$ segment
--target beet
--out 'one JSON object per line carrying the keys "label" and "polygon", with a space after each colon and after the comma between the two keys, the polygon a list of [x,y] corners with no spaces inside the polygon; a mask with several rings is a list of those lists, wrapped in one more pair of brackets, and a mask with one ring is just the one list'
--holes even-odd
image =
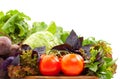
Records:
{"label": "beet", "polygon": [[10,39],[9,38],[5,36],[1,36],[0,39],[0,55],[8,55],[10,53],[10,49],[11,45],[12,44]]}
{"label": "beet", "polygon": [[1,67],[1,63],[5,60],[4,59],[0,57],[0,65]]}
{"label": "beet", "polygon": [[16,44],[12,44],[14,45],[11,45],[10,49],[10,53],[9,56],[14,56],[18,53],[20,52],[20,46]]}
{"label": "beet", "polygon": [[4,79],[5,78],[1,78],[5,76],[5,73],[1,66],[4,61],[4,59],[0,57],[0,79]]}

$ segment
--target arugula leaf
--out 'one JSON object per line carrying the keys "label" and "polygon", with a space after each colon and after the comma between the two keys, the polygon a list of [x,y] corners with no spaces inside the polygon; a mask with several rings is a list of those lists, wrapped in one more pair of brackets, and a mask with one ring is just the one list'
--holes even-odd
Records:
{"label": "arugula leaf", "polygon": [[96,63],[91,63],[85,66],[88,67],[89,67],[90,70],[94,72],[96,72],[98,70],[98,66],[99,62],[94,62]]}

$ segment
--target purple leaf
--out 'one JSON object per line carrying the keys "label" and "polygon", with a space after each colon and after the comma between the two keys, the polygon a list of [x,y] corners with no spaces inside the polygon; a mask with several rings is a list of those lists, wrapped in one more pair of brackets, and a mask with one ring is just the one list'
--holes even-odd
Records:
{"label": "purple leaf", "polygon": [[90,47],[93,45],[86,45],[81,48],[84,49],[84,50],[87,55],[89,59],[90,57]]}
{"label": "purple leaf", "polygon": [[77,39],[77,42],[76,40],[74,47],[73,45],[73,49],[78,49],[82,47],[83,37],[81,37]]}
{"label": "purple leaf", "polygon": [[14,57],[10,56],[12,57],[9,57],[4,61],[1,63],[1,67],[0,68],[1,68],[5,71],[7,71],[8,64],[9,65],[10,65],[14,59]]}
{"label": "purple leaf", "polygon": [[78,49],[82,47],[83,37],[78,38],[77,34],[72,30],[70,34],[67,38],[65,43],[70,45],[74,50],[80,50]]}
{"label": "purple leaf", "polygon": [[20,64],[20,55],[17,55],[17,57],[15,57],[13,61],[12,60],[11,65],[15,65],[16,66]]}
{"label": "purple leaf", "polygon": [[45,53],[46,47],[45,46],[39,47],[38,47],[32,50],[35,51],[39,54],[41,54]]}
{"label": "purple leaf", "polygon": [[24,43],[21,47],[22,50],[31,50],[31,47],[29,45],[25,44]]}
{"label": "purple leaf", "polygon": [[62,50],[71,51],[73,49],[70,45],[66,44],[63,44],[55,46],[51,49]]}
{"label": "purple leaf", "polygon": [[39,47],[38,47],[34,49],[33,48],[32,55],[32,59],[36,53],[38,57],[37,63],[38,61],[39,63],[40,57],[40,55],[45,53],[46,51],[46,47],[45,46]]}
{"label": "purple leaf", "polygon": [[74,31],[72,30],[70,33],[70,34],[67,38],[65,43],[71,45],[69,46],[74,47],[76,43],[76,42],[78,39],[78,37]]}

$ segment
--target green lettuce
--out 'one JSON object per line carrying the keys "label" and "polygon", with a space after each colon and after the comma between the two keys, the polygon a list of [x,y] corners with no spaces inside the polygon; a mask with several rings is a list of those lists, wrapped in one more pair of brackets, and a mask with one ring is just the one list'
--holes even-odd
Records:
{"label": "green lettuce", "polygon": [[12,43],[17,43],[17,44],[21,42],[26,38],[27,38],[29,31],[29,26],[27,22],[27,21],[31,20],[31,18],[22,12],[20,12],[17,10],[9,10],[8,12],[4,13],[5,12],[0,12],[0,36],[5,36],[9,37],[12,41]]}
{"label": "green lettuce", "polygon": [[55,22],[53,21],[48,25],[44,22],[33,22],[32,27],[32,29],[31,27],[29,34],[30,32],[29,36],[30,35],[37,32],[44,31],[48,31],[54,35],[56,37],[57,37],[58,40],[62,42],[66,42],[65,41],[68,36],[70,32],[68,31],[64,31],[62,27],[61,26],[57,26]]}
{"label": "green lettuce", "polygon": [[46,46],[46,51],[49,51],[52,47],[57,45],[62,44],[62,42],[50,32],[48,31],[42,31],[34,33],[27,38],[24,42],[24,44],[28,44],[29,45],[34,49],[35,47]]}

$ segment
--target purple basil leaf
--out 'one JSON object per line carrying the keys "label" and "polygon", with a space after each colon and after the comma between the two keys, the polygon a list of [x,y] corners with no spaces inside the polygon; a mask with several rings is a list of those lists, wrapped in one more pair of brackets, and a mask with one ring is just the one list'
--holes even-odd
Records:
{"label": "purple basil leaf", "polygon": [[88,58],[90,58],[90,47],[93,45],[86,45],[81,48],[84,49],[85,53],[86,53]]}
{"label": "purple basil leaf", "polygon": [[34,58],[35,54],[38,58],[39,56],[39,55],[37,51],[32,51],[32,53],[31,57]]}
{"label": "purple basil leaf", "polygon": [[102,65],[104,61],[103,58],[103,54],[102,53],[104,52],[98,52],[96,56],[96,60],[93,62],[99,62],[99,65],[97,66],[101,66]]}
{"label": "purple basil leaf", "polygon": [[55,46],[51,49],[61,50],[72,51],[73,48],[69,45],[67,44],[63,44]]}
{"label": "purple basil leaf", "polygon": [[8,55],[0,55],[0,57],[4,59],[4,60],[8,58],[10,56]]}
{"label": "purple basil leaf", "polygon": [[20,64],[20,55],[17,55],[17,57],[15,57],[13,61],[12,60],[11,65],[15,65],[16,66]]}
{"label": "purple basil leaf", "polygon": [[17,51],[14,56],[17,57],[18,55],[22,55],[22,51]]}
{"label": "purple basil leaf", "polygon": [[40,55],[45,53],[46,49],[46,47],[45,46],[39,47],[38,47],[34,49],[33,50],[32,55],[32,59],[36,53],[38,57],[37,63],[38,62],[39,64],[40,59]]}
{"label": "purple basil leaf", "polygon": [[83,37],[78,38],[77,34],[72,30],[70,34],[66,40],[66,42],[65,43],[70,45],[74,50],[80,50],[78,49],[82,47]]}
{"label": "purple basil leaf", "polygon": [[6,76],[7,72],[6,70],[8,70],[4,67],[3,62],[5,65],[5,60],[2,58],[0,58],[0,79],[6,79],[4,77]]}
{"label": "purple basil leaf", "polygon": [[99,65],[99,67],[103,65],[104,62],[103,57],[103,52],[98,52],[96,56],[96,58],[94,62],[99,62],[98,67]]}
{"label": "purple basil leaf", "polygon": [[14,59],[14,57],[10,56],[12,57],[9,57],[4,61],[1,63],[1,67],[0,68],[1,68],[5,71],[7,71],[8,64],[9,65],[10,65]]}
{"label": "purple basil leaf", "polygon": [[31,50],[31,47],[29,45],[25,44],[24,43],[21,47],[22,50]]}
{"label": "purple basil leaf", "polygon": [[79,37],[75,43],[73,47],[73,49],[78,49],[82,47],[83,37]]}
{"label": "purple basil leaf", "polygon": [[78,37],[74,31],[72,30],[70,33],[70,34],[67,38],[65,43],[71,45],[69,46],[74,47],[76,43],[76,42],[78,39]]}
{"label": "purple basil leaf", "polygon": [[40,47],[36,47],[35,49],[32,50],[35,51],[39,54],[41,54],[45,53],[46,47],[44,46]]}

